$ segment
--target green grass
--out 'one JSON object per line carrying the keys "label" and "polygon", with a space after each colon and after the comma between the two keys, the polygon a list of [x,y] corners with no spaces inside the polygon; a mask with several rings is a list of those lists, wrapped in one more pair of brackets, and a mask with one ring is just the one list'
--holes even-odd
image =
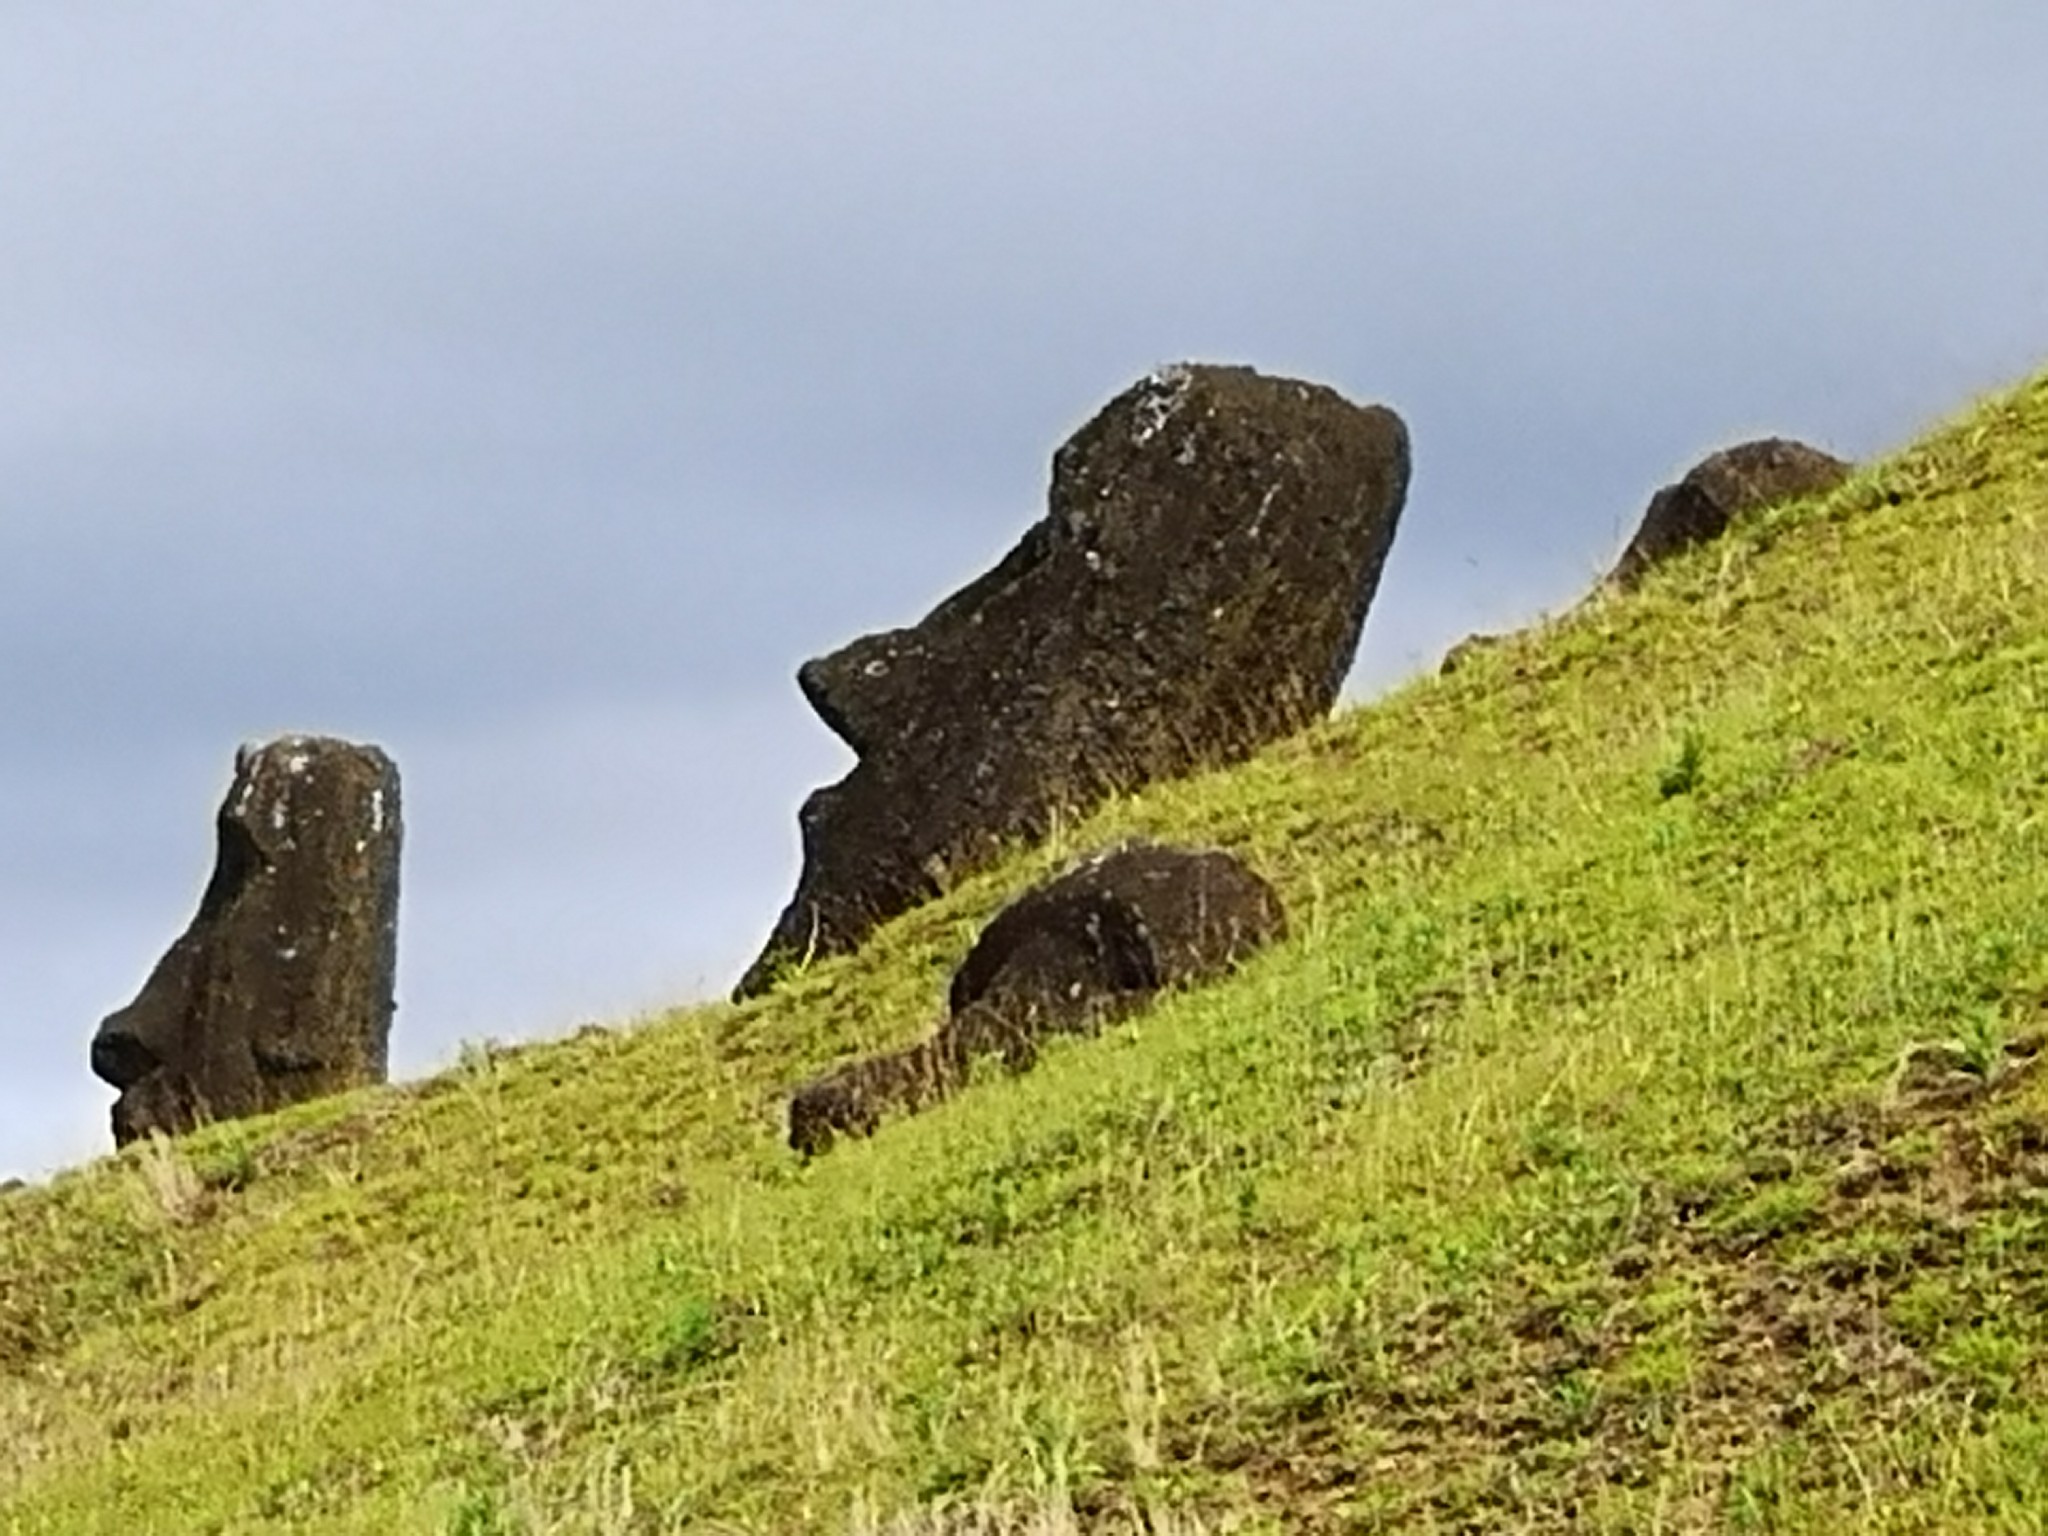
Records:
{"label": "green grass", "polygon": [[[1744,522],[1722,543],[1252,760],[1127,799],[747,1006],[709,1006],[521,1051],[472,1050],[449,1075],[134,1150],[0,1201],[0,1529],[12,1533],[288,1531],[369,1533],[1502,1531],[2029,1532],[2048,1519],[2048,1006],[2048,376],[1983,406],[1826,498]],[[781,1147],[781,1095],[813,1070],[926,1031],[975,928],[1009,895],[1074,853],[1135,832],[1238,849],[1282,889],[1295,932],[1238,974],[805,1166]]]}

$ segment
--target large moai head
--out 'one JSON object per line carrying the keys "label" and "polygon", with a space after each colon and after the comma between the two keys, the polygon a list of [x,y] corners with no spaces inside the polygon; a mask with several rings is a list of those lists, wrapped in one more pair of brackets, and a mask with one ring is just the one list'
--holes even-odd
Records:
{"label": "large moai head", "polygon": [[384,1079],[393,1010],[401,823],[398,773],[382,750],[328,738],[290,736],[237,752],[234,780],[217,816],[217,860],[194,919],[157,964],[134,1001],[102,1022],[90,1048],[93,1071],[122,1092],[111,1113],[117,1145],[154,1132],[174,1135],[204,1121],[240,1117]]}
{"label": "large moai head", "polygon": [[800,669],[803,694],[860,759],[844,780],[815,791],[800,811],[804,863],[796,892],[738,992],[762,992],[790,961],[855,948],[873,928],[1019,841],[1040,838],[1057,816],[1085,812],[1109,793],[1238,758],[1327,714],[1349,669],[1404,503],[1410,468],[1408,433],[1393,410],[1354,404],[1327,387],[1234,367],[1184,365],[1159,370],[1118,395],[1055,453],[1047,512],[997,565],[946,599],[914,627],[864,636]]}

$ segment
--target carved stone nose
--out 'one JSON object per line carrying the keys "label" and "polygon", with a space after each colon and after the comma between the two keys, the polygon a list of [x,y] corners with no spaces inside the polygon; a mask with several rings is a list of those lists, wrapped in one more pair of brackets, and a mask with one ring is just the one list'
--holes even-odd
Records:
{"label": "carved stone nose", "polygon": [[90,1047],[90,1063],[94,1074],[118,1089],[128,1089],[162,1066],[162,1058],[135,1031],[129,1017],[131,1010],[124,1009],[106,1018],[97,1031]]}

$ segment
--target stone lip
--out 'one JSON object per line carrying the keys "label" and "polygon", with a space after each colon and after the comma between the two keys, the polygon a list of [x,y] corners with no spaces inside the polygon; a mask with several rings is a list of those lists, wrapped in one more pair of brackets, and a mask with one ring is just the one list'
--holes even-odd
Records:
{"label": "stone lip", "polygon": [[1707,456],[1680,480],[1655,492],[1636,532],[1608,578],[1623,590],[1635,586],[1652,567],[1684,549],[1720,537],[1734,519],[1779,503],[1832,490],[1851,474],[1851,464],[1796,440],[1773,437],[1742,443]]}
{"label": "stone lip", "polygon": [[790,1144],[807,1155],[823,1152],[840,1135],[869,1135],[888,1115],[914,1112],[950,1095],[970,1077],[977,1061],[996,1058],[1011,1072],[1029,1070],[1045,1037],[1089,1032],[1150,1002],[1161,990],[1211,980],[1286,932],[1284,911],[1271,886],[1228,853],[1133,842],[1095,856],[1016,900],[989,923],[950,981],[948,1019],[933,1036],[905,1049],[852,1063],[799,1088],[790,1105]]}
{"label": "stone lip", "polygon": [[398,773],[383,751],[330,738],[289,736],[237,752],[234,779],[216,818],[217,857],[194,919],[156,965],[133,1002],[102,1021],[90,1047],[93,1072],[121,1091],[111,1116],[117,1146],[151,1133],[177,1134],[205,1121],[236,1118],[386,1078],[394,986],[401,817]]}
{"label": "stone lip", "polygon": [[1055,453],[1047,512],[998,563],[909,628],[868,635],[801,667],[797,681],[820,718],[859,755],[849,775],[809,796],[799,815],[804,861],[797,889],[735,996],[764,992],[787,965],[856,947],[881,922],[939,893],[947,883],[1118,790],[1236,759],[1327,714],[1346,675],[1404,503],[1410,465],[1406,428],[1390,409],[1354,405],[1326,387],[1233,367],[1187,365],[1159,370],[1118,395]]}

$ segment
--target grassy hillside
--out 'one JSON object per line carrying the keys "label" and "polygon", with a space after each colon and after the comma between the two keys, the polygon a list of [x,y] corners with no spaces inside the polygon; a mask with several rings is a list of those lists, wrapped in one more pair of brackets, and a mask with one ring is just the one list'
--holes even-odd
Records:
{"label": "grassy hillside", "polygon": [[[2048,991],[2048,375],[1814,502],[1769,514],[1649,580],[1221,774],[1149,790],[745,1007],[712,1006],[517,1052],[476,1051],[447,1076],[140,1149],[0,1201],[0,1530],[17,1533],[261,1531],[450,1533],[1144,1531],[2038,1531],[2048,1515],[2048,1074],[2037,1070]],[[1238,975],[805,1166],[781,1148],[780,1091],[843,1054],[908,1041],[935,1022],[948,969],[1004,897],[1073,853],[1133,832],[1240,849],[1283,890],[1296,934]]]}

